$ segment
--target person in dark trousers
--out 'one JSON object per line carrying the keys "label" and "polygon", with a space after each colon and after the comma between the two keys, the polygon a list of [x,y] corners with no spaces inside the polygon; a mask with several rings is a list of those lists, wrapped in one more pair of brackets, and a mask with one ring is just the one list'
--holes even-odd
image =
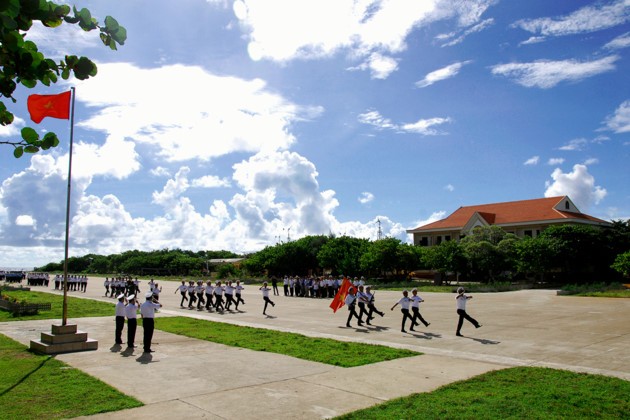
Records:
{"label": "person in dark trousers", "polygon": [[364,313],[366,317],[366,324],[371,325],[369,312],[367,311],[366,306],[369,301],[364,291],[364,286],[358,286],[358,292],[356,295],[357,304],[359,308],[359,321],[361,322],[363,318]]}
{"label": "person in dark trousers", "polygon": [[392,312],[396,306],[400,304],[401,306],[401,312],[403,315],[401,332],[405,333],[407,332],[405,329],[406,320],[409,319],[412,323],[411,327],[413,328],[414,324],[413,325],[413,320],[409,312],[409,308],[410,306],[411,300],[408,296],[408,291],[404,289],[403,293],[403,297],[391,307]]}
{"label": "person in dark trousers", "polygon": [[456,297],[456,301],[457,313],[459,317],[457,328],[456,335],[462,337],[461,330],[463,323],[464,319],[465,319],[472,323],[476,328],[480,328],[482,325],[480,324],[466,312],[466,304],[469,299],[472,299],[472,296],[465,295],[465,291],[463,287],[459,287],[457,290],[458,295]]}
{"label": "person in dark trousers", "polygon": [[127,347],[132,349],[136,347],[134,343],[137,325],[137,313],[138,307],[134,294],[127,297],[128,302],[125,309],[127,321]]}
{"label": "person in dark trousers", "polygon": [[350,287],[348,290],[348,294],[345,299],[345,304],[347,305],[349,313],[346,325],[347,327],[351,327],[350,320],[351,322],[352,317],[356,317],[358,321],[358,325],[362,327],[363,323],[356,311],[356,301],[357,299],[354,287]]}
{"label": "person in dark trousers", "polygon": [[419,304],[424,301],[417,293],[417,289],[412,289],[411,305],[412,313],[413,311],[412,325],[410,328],[411,331],[415,331],[413,326],[419,325],[417,321],[418,319],[427,327],[431,324],[425,320],[422,316],[419,311]]}
{"label": "person in dark trousers", "polygon": [[235,308],[238,312],[238,307],[239,303],[241,303],[245,304],[244,300],[242,298],[242,290],[244,290],[244,287],[239,283],[241,282],[237,280],[236,285],[234,288],[235,294]]}
{"label": "person in dark trousers", "polygon": [[143,347],[144,353],[152,353],[151,345],[154,328],[154,319],[156,310],[162,307],[160,303],[154,300],[152,291],[145,294],[146,301],[140,306],[140,311],[143,322]]}
{"label": "person in dark trousers", "polygon": [[380,311],[376,308],[374,303],[375,299],[374,293],[371,292],[371,286],[367,286],[366,289],[365,295],[368,301],[367,305],[369,310],[368,315],[368,320],[374,319],[373,318],[372,313],[376,313],[382,317],[384,316],[384,313]]}
{"label": "person in dark trousers", "polygon": [[187,289],[189,300],[188,309],[192,309],[196,301],[195,290],[195,285],[193,281],[189,281],[189,285],[188,285]]}
{"label": "person in dark trousers", "polygon": [[279,296],[278,283],[278,278],[277,280],[276,276],[272,276],[271,280],[272,282],[272,288],[274,296]]}
{"label": "person in dark trousers", "polygon": [[270,304],[274,307],[275,307],[275,303],[269,299],[269,292],[271,289],[267,287],[267,282],[264,282],[262,287],[258,290],[261,290],[265,304],[264,303],[263,315],[266,315],[266,311],[268,304]]}
{"label": "person in dark trousers", "polygon": [[123,344],[122,337],[122,332],[124,327],[126,311],[125,298],[124,294],[120,294],[118,297],[118,301],[115,307],[115,344]]}
{"label": "person in dark trousers", "polygon": [[187,294],[188,287],[186,285],[184,280],[182,280],[180,286],[175,290],[175,294],[179,292],[180,293],[182,298],[180,303],[180,307],[184,307],[184,301],[188,301]]}

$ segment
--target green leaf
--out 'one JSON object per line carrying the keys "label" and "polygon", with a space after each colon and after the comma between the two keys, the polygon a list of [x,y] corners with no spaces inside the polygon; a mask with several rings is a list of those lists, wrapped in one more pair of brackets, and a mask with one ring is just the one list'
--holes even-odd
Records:
{"label": "green leaf", "polygon": [[119,27],[119,25],[116,19],[110,16],[107,16],[104,21],[106,30],[111,33],[118,31]]}
{"label": "green leaf", "polygon": [[41,144],[41,148],[45,150],[47,150],[50,148],[55,147],[59,144],[59,140],[57,137],[55,133],[50,132],[46,134],[42,140]]}
{"label": "green leaf", "polygon": [[22,146],[21,146],[14,148],[14,153],[13,153],[15,158],[19,158],[23,155],[24,151]]}
{"label": "green leaf", "polygon": [[36,80],[30,80],[22,79],[20,81],[22,85],[28,88],[32,88],[36,86],[37,82]]}
{"label": "green leaf", "polygon": [[73,70],[74,70],[74,75],[80,80],[84,80],[88,78],[97,74],[97,68],[95,64],[91,60],[86,57],[80,57],[76,65]]}
{"label": "green leaf", "polygon": [[33,128],[29,127],[23,127],[21,131],[21,135],[22,137],[27,143],[32,144],[40,139],[38,134]]}
{"label": "green leaf", "polygon": [[24,152],[29,153],[36,153],[40,150],[39,147],[34,146],[30,145],[24,148]]}

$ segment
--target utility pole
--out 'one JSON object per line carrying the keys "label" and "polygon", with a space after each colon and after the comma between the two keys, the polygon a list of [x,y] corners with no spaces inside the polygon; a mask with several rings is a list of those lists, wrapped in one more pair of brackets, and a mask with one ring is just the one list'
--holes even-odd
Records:
{"label": "utility pole", "polygon": [[378,228],[377,235],[377,240],[381,240],[382,238],[382,232],[380,219],[381,218],[377,219]]}

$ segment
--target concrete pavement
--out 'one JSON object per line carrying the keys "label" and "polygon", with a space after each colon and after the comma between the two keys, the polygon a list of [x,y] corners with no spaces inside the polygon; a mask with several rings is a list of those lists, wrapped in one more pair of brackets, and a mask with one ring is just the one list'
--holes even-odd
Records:
{"label": "concrete pavement", "polygon": [[[622,299],[588,298],[556,296],[555,291],[533,290],[492,294],[476,294],[468,303],[468,312],[484,325],[480,330],[465,324],[462,337],[455,337],[456,316],[454,294],[425,293],[421,311],[431,325],[415,333],[400,333],[401,312],[388,310],[401,297],[399,292],[376,291],[376,306],[387,314],[372,321],[374,326],[345,328],[347,311],[344,307],[334,315],[328,306],[331,300],[273,296],[276,306],[267,310],[270,316],[262,316],[262,299],[257,287],[245,286],[243,312],[218,314],[179,308],[179,294],[173,294],[178,283],[164,282],[160,301],[165,305],[155,322],[158,329],[160,316],[181,315],[256,327],[301,333],[305,335],[378,344],[417,350],[425,355],[353,368],[340,368],[264,352],[258,352],[190,339],[156,330],[154,340],[156,353],[144,356],[139,349],[131,353],[113,346],[114,318],[84,318],[71,321],[100,341],[97,352],[63,354],[57,358],[98,378],[145,403],[144,407],[96,416],[107,418],[170,418],[176,417],[245,419],[286,418],[326,418],[417,392],[427,392],[445,384],[493,370],[513,366],[542,366],[608,375],[630,380],[630,356],[626,351],[630,343],[630,301]],[[0,322],[0,332],[25,344],[49,329],[52,321]],[[103,297],[102,281],[92,279],[86,293],[68,292],[71,296],[110,301],[115,300]]]}

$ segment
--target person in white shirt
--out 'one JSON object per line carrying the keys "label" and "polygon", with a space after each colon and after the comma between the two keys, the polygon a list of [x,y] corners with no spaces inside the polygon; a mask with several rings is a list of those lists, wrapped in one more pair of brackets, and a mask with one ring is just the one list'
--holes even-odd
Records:
{"label": "person in white shirt", "polygon": [[237,280],[235,288],[235,297],[236,295],[235,304],[235,309],[238,310],[238,306],[240,302],[241,303],[245,304],[244,300],[242,298],[242,290],[244,290],[244,287],[239,283],[241,282]]}
{"label": "person in white shirt", "polygon": [[373,318],[372,314],[375,313],[379,314],[382,318],[384,315],[384,313],[380,311],[376,308],[374,303],[375,299],[374,295],[371,291],[371,286],[367,286],[366,289],[365,295],[368,301],[367,305],[369,309],[368,316],[368,320],[374,319]]}
{"label": "person in white shirt", "polygon": [[125,297],[122,293],[118,297],[118,301],[115,307],[115,344],[123,344],[122,337],[122,333],[124,326],[126,313]]}
{"label": "person in white shirt", "polygon": [[271,289],[267,287],[268,282],[264,282],[262,287],[258,290],[261,290],[265,304],[264,303],[263,315],[266,315],[266,311],[268,304],[270,304],[274,307],[275,307],[275,303],[269,299],[269,292]]}
{"label": "person in white shirt", "polygon": [[419,304],[425,301],[421,297],[417,295],[417,289],[413,288],[412,291],[412,297],[410,298],[412,302],[411,305],[412,313],[413,311],[412,325],[410,328],[411,331],[415,331],[413,327],[419,325],[416,320],[419,319],[427,328],[430,324],[422,316],[419,311]]}
{"label": "person in white shirt", "polygon": [[[110,289],[110,282],[108,278],[106,278],[106,280],[104,282],[104,286],[106,291],[105,296],[106,297],[110,296],[109,295]],[[113,290],[112,291],[113,293]]]}
{"label": "person in white shirt", "polygon": [[364,313],[367,319],[366,323],[371,326],[369,313],[366,309],[366,305],[367,305],[369,301],[364,291],[364,287],[360,284],[358,287],[358,293],[356,294],[357,302],[359,309],[359,321],[362,321],[363,315]]}
{"label": "person in white shirt", "polygon": [[198,281],[197,282],[197,286],[195,287],[195,291],[197,299],[197,310],[203,310],[202,305],[206,304],[205,303],[204,297],[205,287],[202,281],[200,280]]}
{"label": "person in white shirt", "polygon": [[220,281],[217,281],[214,288],[215,310],[216,311],[222,311],[224,310],[223,303],[223,288]]}
{"label": "person in white shirt", "polygon": [[412,329],[413,327],[413,321],[409,311],[411,300],[408,296],[408,291],[404,289],[403,293],[403,297],[399,301],[394,304],[391,309],[392,311],[397,305],[401,304],[401,312],[403,315],[401,332],[406,333],[405,326],[407,318],[412,321]]}
{"label": "person in white shirt", "polygon": [[205,309],[209,311],[213,305],[212,298],[213,300],[213,294],[214,288],[212,285],[211,281],[207,281],[207,283],[205,287],[205,294],[206,300]]}
{"label": "person in white shirt", "polygon": [[349,313],[348,318],[346,324],[347,327],[351,327],[350,322],[353,316],[357,318],[359,327],[363,325],[362,321],[356,312],[356,301],[357,299],[354,287],[350,287],[347,294],[345,299],[345,303],[348,308]]}
{"label": "person in white shirt", "polygon": [[162,290],[162,287],[157,284],[156,282],[152,290],[152,294],[154,299],[158,301],[159,301],[159,296]]}
{"label": "person in white shirt", "polygon": [[140,311],[143,322],[143,347],[144,353],[150,353],[154,351],[151,348],[151,343],[154,330],[154,319],[156,310],[162,307],[160,303],[153,300],[153,292],[149,292],[145,294],[145,302],[140,307]]}
{"label": "person in white shirt", "polygon": [[458,295],[456,297],[456,301],[457,313],[459,317],[456,333],[456,335],[462,337],[461,330],[463,323],[464,319],[465,319],[472,323],[476,328],[480,328],[482,325],[477,322],[476,320],[466,313],[466,306],[467,300],[472,299],[472,296],[465,295],[465,291],[463,287],[459,287],[457,290]]}
{"label": "person in white shirt", "polygon": [[194,304],[196,301],[195,290],[195,286],[193,281],[189,281],[189,286],[188,284],[187,289],[189,300],[188,309],[192,309]]}
{"label": "person in white shirt", "polygon": [[287,296],[289,295],[289,281],[287,276],[285,276],[283,280],[283,287],[284,295]]}
{"label": "person in white shirt", "polygon": [[225,303],[226,301],[225,308],[226,310],[230,310],[231,305],[235,303],[234,299],[233,298],[234,288],[231,281],[228,281],[224,289]]}
{"label": "person in white shirt", "polygon": [[125,309],[125,313],[127,318],[127,348],[135,348],[136,346],[134,345],[137,326],[137,314],[138,306],[136,302],[135,295],[131,295],[127,298],[128,302]]}
{"label": "person in white shirt", "polygon": [[182,298],[180,302],[180,307],[184,308],[184,301],[188,301],[187,294],[188,288],[186,285],[184,280],[182,280],[180,285],[175,291],[175,295],[178,291],[180,293]]}

